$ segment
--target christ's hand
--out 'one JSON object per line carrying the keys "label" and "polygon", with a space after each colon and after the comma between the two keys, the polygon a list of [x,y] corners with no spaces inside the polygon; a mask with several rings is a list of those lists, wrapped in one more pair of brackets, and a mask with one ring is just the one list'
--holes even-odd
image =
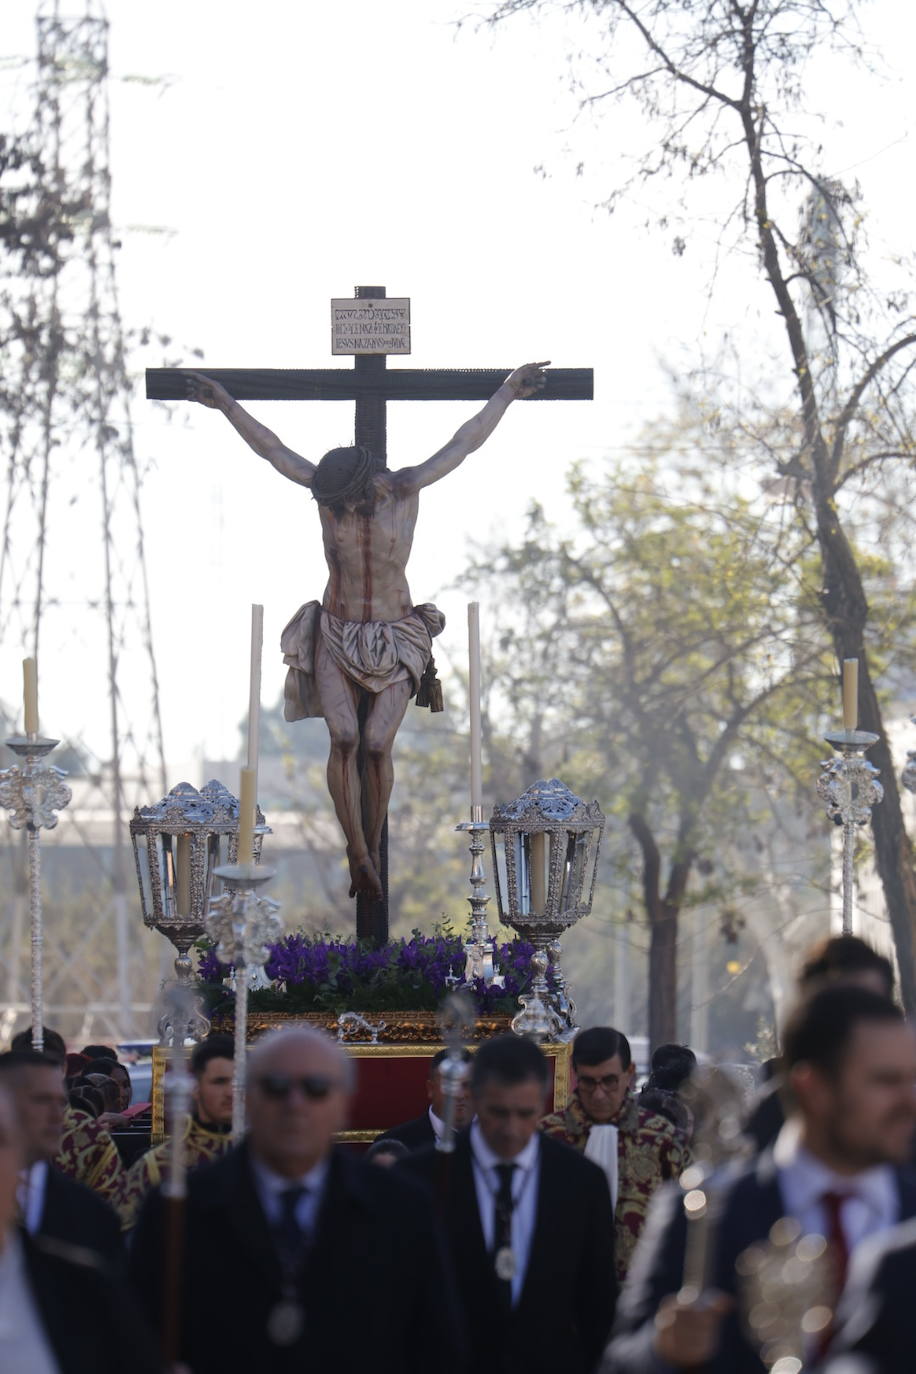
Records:
{"label": "christ's hand", "polygon": [[549,365],[549,360],[543,362],[526,364],[516,369],[507,377],[505,382],[515,393],[517,398],[527,398],[542,390],[546,382],[546,376],[543,369]]}
{"label": "christ's hand", "polygon": [[233,403],[233,399],[225,389],[217,382],[197,372],[189,371],[185,375],[187,394],[188,399],[198,402],[208,407],[221,410],[225,413]]}

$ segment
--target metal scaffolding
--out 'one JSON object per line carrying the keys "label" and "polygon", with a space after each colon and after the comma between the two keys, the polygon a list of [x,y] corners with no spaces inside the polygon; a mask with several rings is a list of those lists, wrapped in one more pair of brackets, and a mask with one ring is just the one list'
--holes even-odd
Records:
{"label": "metal scaffolding", "polygon": [[[139,1004],[149,1004],[151,989],[139,938],[129,926],[129,911],[135,904],[127,825],[133,804],[165,792],[165,768],[141,510],[141,477],[133,443],[124,335],[118,301],[109,155],[108,22],[91,0],[81,18],[62,17],[57,3],[43,5],[38,14],[34,117],[21,143],[29,155],[30,188],[19,208],[33,223],[30,241],[0,283],[5,376],[0,397],[0,438],[6,471],[0,566],[0,661],[3,699],[14,721],[19,657],[36,655],[41,677],[74,684],[60,713],[60,696],[42,728],[72,746],[74,807],[62,816],[55,848],[61,860],[47,911],[49,949],[46,994],[49,1021],[73,1036],[121,1038],[137,1034]],[[27,1008],[20,839],[4,828],[5,973],[0,992],[0,1042]]]}

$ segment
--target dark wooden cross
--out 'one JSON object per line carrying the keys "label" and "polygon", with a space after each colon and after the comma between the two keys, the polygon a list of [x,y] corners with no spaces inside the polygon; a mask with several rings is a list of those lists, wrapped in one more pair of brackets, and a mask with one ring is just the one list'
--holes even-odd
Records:
{"label": "dark wooden cross", "polygon": [[[501,368],[479,369],[388,369],[386,354],[356,354],[353,368],[329,369],[242,369],[197,367],[193,369],[220,383],[235,400],[355,400],[355,442],[369,450],[379,468],[387,467],[386,402],[408,400],[489,400],[516,364]],[[362,894],[356,898],[357,935],[381,944],[388,940],[388,865],[386,820],[381,855],[383,898],[377,901]],[[547,373],[546,385],[532,400],[591,400],[593,395],[592,369],[554,369]],[[187,400],[186,377],[188,369],[147,369],[146,392],[148,399]],[[360,286],[355,289],[357,299],[385,299],[385,287]]]}

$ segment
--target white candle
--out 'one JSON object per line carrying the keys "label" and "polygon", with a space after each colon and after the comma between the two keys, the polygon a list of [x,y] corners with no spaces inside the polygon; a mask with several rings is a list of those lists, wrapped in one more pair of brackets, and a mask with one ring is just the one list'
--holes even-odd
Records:
{"label": "white candle", "polygon": [[37,662],[35,658],[31,657],[23,659],[24,706],[24,723],[26,735],[34,736],[38,734]]}
{"label": "white candle", "polygon": [[187,834],[177,835],[176,878],[176,891],[177,911],[180,916],[189,916],[191,912],[191,836]]}
{"label": "white candle", "polygon": [[239,810],[239,834],[237,864],[248,865],[253,862],[253,848],[256,793],[256,773],[252,768],[243,767],[240,771]]}
{"label": "white candle", "polygon": [[543,914],[547,900],[547,858],[548,852],[547,837],[545,833],[536,833],[531,836],[530,847],[530,903],[532,914]]}
{"label": "white candle", "polygon": [[479,602],[468,603],[470,749],[471,755],[470,766],[472,820],[482,819],[483,796],[482,785],[482,738],[481,727]]}
{"label": "white candle", "polygon": [[842,682],[842,692],[844,729],[848,731],[856,731],[858,720],[858,662],[857,658],[843,659]]}
{"label": "white candle", "polygon": [[250,678],[247,753],[247,767],[257,773],[258,765],[261,682],[261,666],[263,639],[263,605],[251,604]]}

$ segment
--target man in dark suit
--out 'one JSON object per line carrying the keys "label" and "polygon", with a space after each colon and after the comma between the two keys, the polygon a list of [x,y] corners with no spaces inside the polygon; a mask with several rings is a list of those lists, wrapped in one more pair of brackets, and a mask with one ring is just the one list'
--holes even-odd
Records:
{"label": "man in dark suit", "polygon": [[[181,1289],[182,1312],[179,1358],[198,1374],[250,1374],[254,1371],[334,1370],[341,1374],[418,1374],[433,1365],[449,1374],[461,1368],[462,1344],[442,1242],[422,1191],[410,1181],[332,1147],[334,1134],[345,1126],[353,1088],[354,1061],[333,1041],[317,1030],[294,1030],[267,1037],[251,1051],[246,1075],[249,1130],[243,1145],[188,1177]],[[131,1273],[139,1297],[154,1324],[161,1323],[166,1221],[163,1198],[153,1192],[141,1213],[131,1252]]]}
{"label": "man in dark suit", "polygon": [[[894,972],[890,961],[858,937],[851,934],[829,936],[819,941],[808,950],[797,976],[796,991],[800,999],[824,987],[841,983],[862,986],[890,998],[894,995]],[[785,1088],[781,1063],[772,1060],[774,1071],[757,1093],[743,1130],[760,1151],[773,1144],[785,1120]]]}
{"label": "man in dark suit", "polygon": [[658,1194],[621,1298],[618,1320],[603,1369],[614,1374],[648,1374],[661,1366],[682,1369],[700,1366],[714,1374],[761,1374],[763,1367],[756,1347],[744,1332],[735,1268],[739,1256],[753,1243],[764,1240],[779,1217],[794,1216],[805,1233],[818,1233],[828,1240],[835,1301],[844,1283],[846,1259],[861,1242],[916,1214],[916,1180],[901,1167],[909,1158],[916,1114],[912,1087],[916,1073],[916,1041],[899,1008],[876,992],[858,986],[838,985],[823,989],[796,1008],[783,1031],[783,1060],[794,1107],[773,1148],[731,1179],[713,1186],[717,1215],[706,1291],[698,1297],[682,1291],[688,1228],[681,1189],[669,1184]]}
{"label": "man in dark suit", "polygon": [[[445,1126],[445,1092],[441,1071],[441,1065],[450,1051],[442,1048],[431,1060],[427,1084],[428,1108],[421,1116],[382,1132],[376,1141],[397,1139],[411,1151],[434,1145],[442,1136]],[[467,1125],[471,1114],[469,1090],[466,1079],[461,1084],[455,1098],[453,1127],[459,1129]],[[462,1050],[463,1063],[469,1064],[471,1059],[470,1051]]]}
{"label": "man in dark suit", "polygon": [[546,1106],[548,1074],[546,1060],[535,1043],[509,1034],[485,1042],[474,1056],[470,1085],[476,1121],[458,1137],[454,1154],[429,1149],[406,1158],[396,1169],[421,1175],[433,1190],[446,1225],[471,1347],[471,1369],[498,1374],[588,1374],[598,1362],[612,1323],[616,1293],[613,1246],[614,1226],[609,1189],[604,1172],[569,1148],[542,1135],[537,1128]]}
{"label": "man in dark suit", "polygon": [[89,1189],[68,1178],[50,1163],[60,1148],[66,1102],[62,1067],[56,1059],[31,1050],[16,1050],[0,1055],[0,1082],[10,1091],[24,1144],[25,1163],[20,1180],[19,1203],[24,1229],[31,1235],[40,1235],[92,1250],[116,1266],[123,1264],[124,1257],[119,1218],[111,1207]]}
{"label": "man in dark suit", "polygon": [[118,1374],[125,1368],[125,1350],[132,1374],[156,1374],[160,1367],[151,1339],[129,1294],[110,1273],[103,1260],[90,1249],[40,1235],[31,1237],[16,1225],[19,1177],[24,1161],[24,1142],[14,1111],[12,1095],[0,1084],[0,1321],[0,1368],[8,1374]]}
{"label": "man in dark suit", "polygon": [[912,1299],[916,1290],[916,1220],[910,1219],[861,1246],[852,1263],[849,1280],[838,1312],[838,1334],[831,1346],[831,1356],[821,1374],[852,1374],[853,1370],[874,1371],[884,1374],[911,1374],[916,1367],[916,1308]]}

